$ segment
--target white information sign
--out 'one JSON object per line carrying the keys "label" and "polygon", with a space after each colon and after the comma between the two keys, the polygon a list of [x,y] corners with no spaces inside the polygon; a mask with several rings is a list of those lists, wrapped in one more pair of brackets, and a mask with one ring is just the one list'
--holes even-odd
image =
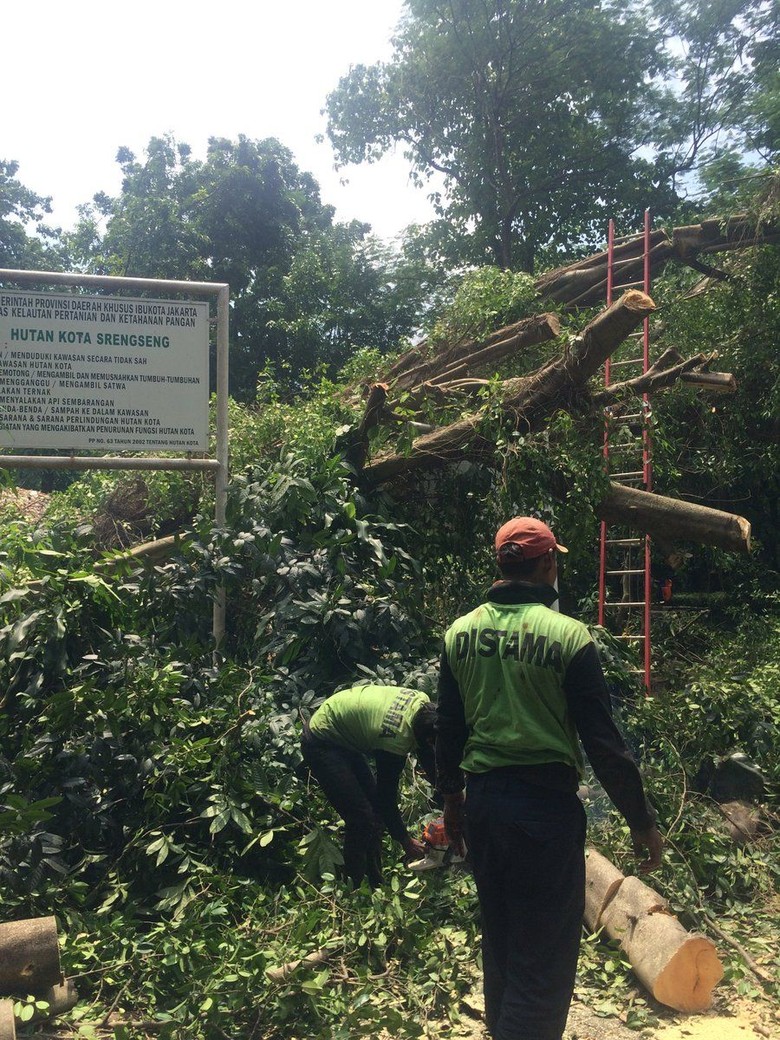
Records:
{"label": "white information sign", "polygon": [[208,445],[208,302],[202,302],[0,290],[0,447],[129,451],[206,452]]}

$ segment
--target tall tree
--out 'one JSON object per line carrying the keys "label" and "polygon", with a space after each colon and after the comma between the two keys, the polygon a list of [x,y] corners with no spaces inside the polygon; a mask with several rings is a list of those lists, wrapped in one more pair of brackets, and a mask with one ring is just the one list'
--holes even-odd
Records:
{"label": "tall tree", "polygon": [[19,166],[17,162],[0,160],[0,267],[14,269],[45,270],[60,270],[65,261],[59,229],[53,229],[46,224],[46,216],[51,213],[50,198],[41,196],[24,186],[16,176]]}
{"label": "tall tree", "polygon": [[637,156],[637,149],[648,139],[655,96],[646,83],[666,66],[661,33],[654,31],[639,5],[585,0],[407,0],[408,14],[394,42],[395,52],[391,62],[353,68],[327,100],[328,134],[341,163],[375,161],[398,141],[404,145],[416,176],[423,181],[436,172],[444,177],[445,192],[433,201],[460,258],[532,271],[540,249],[572,244],[603,224],[603,210],[633,215],[648,203],[663,211],[673,198],[657,180],[653,161]]}
{"label": "tall tree", "polygon": [[93,205],[85,207],[70,243],[87,269],[112,274],[229,282],[231,289],[231,391],[240,398],[253,399],[259,371],[269,362],[284,365],[294,377],[304,369],[342,362],[355,348],[369,345],[386,351],[414,327],[420,290],[398,277],[397,263],[372,246],[368,226],[356,221],[345,224],[334,222],[334,208],[321,203],[317,181],[297,167],[290,152],[276,140],[253,141],[241,135],[238,140],[210,139],[205,160],[194,160],[190,148],[168,137],[151,139],[143,162],[124,148],[117,155],[124,177],[119,197],[96,196]]}

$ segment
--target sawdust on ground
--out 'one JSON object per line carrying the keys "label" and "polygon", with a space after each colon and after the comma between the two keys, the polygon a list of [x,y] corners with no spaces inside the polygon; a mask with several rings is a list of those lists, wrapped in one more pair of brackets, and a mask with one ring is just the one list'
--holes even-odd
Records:
{"label": "sawdust on ground", "polygon": [[[747,1003],[729,1010],[719,1009],[697,1015],[683,1016],[658,1005],[658,1014],[669,1017],[667,1022],[640,1030],[628,1028],[618,1017],[599,1015],[584,1002],[575,998],[571,1007],[563,1040],[776,1040],[780,1035],[780,1009],[774,1011],[764,1003],[757,1005]],[[454,1040],[490,1040],[484,1026],[482,994],[472,993],[461,1004],[462,1019],[458,1025],[439,1031],[434,1023],[430,1023],[427,1033],[428,1038],[448,1037]]]}

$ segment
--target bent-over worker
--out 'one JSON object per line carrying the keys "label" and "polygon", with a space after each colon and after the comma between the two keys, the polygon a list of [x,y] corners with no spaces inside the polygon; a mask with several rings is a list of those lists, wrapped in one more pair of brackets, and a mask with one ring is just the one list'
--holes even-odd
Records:
{"label": "bent-over worker", "polygon": [[[366,876],[372,889],[382,884],[381,839],[385,828],[402,847],[407,858],[416,859],[424,855],[424,845],[409,834],[398,807],[398,784],[408,754],[414,752],[420,766],[433,783],[434,776],[435,707],[425,693],[409,688],[375,685],[364,685],[335,693],[322,704],[304,727],[301,744],[304,761],[345,824],[343,851],[345,874],[357,887]],[[367,756],[373,757],[375,772],[371,768]]]}
{"label": "bent-over worker", "polygon": [[473,866],[481,912],[486,1025],[495,1040],[561,1040],[573,991],[584,907],[586,812],[576,794],[583,765],[579,739],[604,789],[630,826],[635,852],[647,851],[643,872],[659,866],[662,842],[637,769],[612,718],[609,696],[594,643],[584,624],[550,609],[557,596],[558,552],[567,552],[544,522],[519,516],[500,527],[494,542],[500,578],[490,589],[485,603],[454,622],[445,634],[438,698],[437,783],[445,801],[445,823],[451,842],[462,846],[464,831]]}

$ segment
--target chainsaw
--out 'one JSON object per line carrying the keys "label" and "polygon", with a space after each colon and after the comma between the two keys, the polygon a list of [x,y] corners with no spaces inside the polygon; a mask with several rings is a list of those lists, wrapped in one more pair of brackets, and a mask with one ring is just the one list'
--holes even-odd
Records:
{"label": "chainsaw", "polygon": [[410,863],[409,868],[414,871],[419,872],[445,867],[464,862],[464,857],[455,852],[451,846],[446,835],[443,816],[426,823],[422,833],[421,839],[425,847],[425,856]]}

